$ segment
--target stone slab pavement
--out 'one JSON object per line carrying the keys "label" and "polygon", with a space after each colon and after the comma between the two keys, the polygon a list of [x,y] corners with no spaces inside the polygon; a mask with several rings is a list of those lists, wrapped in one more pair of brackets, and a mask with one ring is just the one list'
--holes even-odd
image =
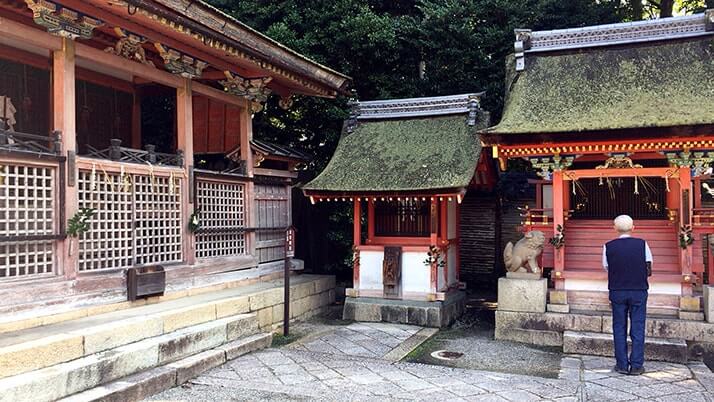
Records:
{"label": "stone slab pavement", "polygon": [[352,324],[292,347],[266,349],[241,357],[209,371],[185,384],[156,395],[148,400],[179,401],[416,401],[424,400],[457,401],[661,401],[714,402],[714,373],[701,363],[685,365],[651,362],[646,365],[648,372],[641,376],[627,376],[612,372],[614,358],[568,355],[562,359],[560,373],[557,379],[412,363],[393,362],[382,358],[389,352],[381,346],[407,339],[419,331],[419,327],[395,326],[388,324]]}

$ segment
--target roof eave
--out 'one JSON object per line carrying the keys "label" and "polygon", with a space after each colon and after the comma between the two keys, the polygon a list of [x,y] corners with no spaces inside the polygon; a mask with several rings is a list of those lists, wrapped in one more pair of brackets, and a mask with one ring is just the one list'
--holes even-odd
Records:
{"label": "roof eave", "polygon": [[[168,13],[173,13],[176,20],[191,26],[191,30],[208,36],[219,37],[224,41],[252,56],[301,76],[317,85],[335,93],[345,95],[349,94],[348,88],[351,82],[351,78],[316,62],[304,56],[251,28],[227,14],[199,0],[178,0],[185,5],[179,8],[177,1],[165,0],[125,0],[133,6],[148,7],[152,11],[166,18],[172,17]],[[186,15],[191,9],[204,13],[205,21],[210,21],[211,25]],[[225,32],[229,29],[240,31],[242,35],[239,39]],[[325,94],[314,93],[319,97]]]}

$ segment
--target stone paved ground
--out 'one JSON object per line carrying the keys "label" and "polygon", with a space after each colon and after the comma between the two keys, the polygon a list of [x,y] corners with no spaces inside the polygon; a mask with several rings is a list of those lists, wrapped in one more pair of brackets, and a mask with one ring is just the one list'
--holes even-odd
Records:
{"label": "stone paved ground", "polygon": [[305,341],[295,345],[290,345],[289,348],[299,350],[337,355],[343,355],[378,358],[382,358],[423,328],[417,326],[377,323],[353,323],[337,329],[333,332],[312,340]]}
{"label": "stone paved ground", "polygon": [[536,401],[540,400],[563,401],[625,401],[634,400],[714,402],[714,374],[703,364],[683,365],[653,362],[647,363],[648,372],[642,376],[626,376],[611,372],[614,359],[588,356],[567,356],[562,359],[559,379],[412,363],[393,363],[374,355],[384,354],[384,349],[379,346],[394,343],[391,339],[406,339],[417,327],[353,324],[320,336],[318,340],[309,340],[296,347],[272,348],[241,357],[207,372],[189,383],[154,396],[151,400],[178,401],[394,401],[421,400],[458,401]]}

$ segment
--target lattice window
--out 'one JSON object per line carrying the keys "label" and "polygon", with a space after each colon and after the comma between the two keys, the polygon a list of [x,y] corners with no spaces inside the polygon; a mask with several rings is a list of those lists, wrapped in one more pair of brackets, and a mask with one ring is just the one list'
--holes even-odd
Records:
{"label": "lattice window", "polygon": [[244,199],[245,193],[245,185],[238,183],[231,183],[202,180],[196,180],[196,199],[200,214],[201,229],[196,236],[196,254],[197,258],[221,257],[245,254],[245,234],[243,230],[245,223]]}
{"label": "lattice window", "polygon": [[98,168],[94,180],[90,171],[79,171],[78,188],[79,207],[93,208],[97,211],[91,220],[91,229],[81,236],[79,243],[79,271],[125,268],[137,265],[180,262],[182,258],[182,232],[180,194],[180,181],[175,177],[140,175],[130,175],[123,185],[120,175],[116,173],[105,173]]}
{"label": "lattice window", "polygon": [[134,180],[136,223],[136,265],[142,265],[160,263],[178,262],[182,260],[181,246],[182,242],[182,235],[180,192],[179,180],[173,177],[143,176],[134,176]]}
{"label": "lattice window", "polygon": [[133,196],[130,188],[126,188],[120,184],[120,176],[116,174],[98,172],[92,180],[90,171],[80,171],[78,178],[78,199],[80,208],[92,208],[96,211],[90,222],[90,230],[82,235],[79,240],[79,270],[84,271],[117,268],[125,268],[133,266]]}
{"label": "lattice window", "polygon": [[[37,167],[3,164],[0,167],[0,237],[14,237],[54,235],[54,225],[55,167]],[[53,272],[53,249],[54,241],[50,240],[15,241],[11,239],[0,243],[0,279],[10,278],[29,277]]]}

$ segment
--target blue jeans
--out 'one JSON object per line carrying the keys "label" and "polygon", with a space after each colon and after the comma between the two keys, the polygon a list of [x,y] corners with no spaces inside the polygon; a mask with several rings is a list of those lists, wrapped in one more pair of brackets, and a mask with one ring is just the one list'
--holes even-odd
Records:
{"label": "blue jeans", "polygon": [[[646,309],[648,294],[646,290],[610,290],[609,297],[611,303],[613,322],[613,329],[614,347],[617,367],[626,370],[630,368],[642,368],[644,364],[644,348],[646,313]],[[632,343],[632,348],[629,361],[627,355],[628,350],[627,339],[628,315],[630,322],[630,336]]]}

